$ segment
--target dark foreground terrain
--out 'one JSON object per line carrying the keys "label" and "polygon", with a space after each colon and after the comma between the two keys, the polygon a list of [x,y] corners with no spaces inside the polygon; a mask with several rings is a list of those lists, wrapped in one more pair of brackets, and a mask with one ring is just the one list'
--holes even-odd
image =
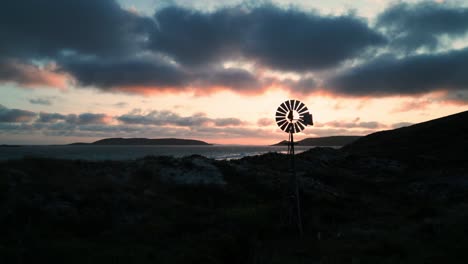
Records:
{"label": "dark foreground terrain", "polygon": [[348,154],[330,148],[317,148],[297,156],[297,169],[302,181],[302,194],[305,234],[301,239],[288,223],[286,196],[288,173],[287,157],[280,154],[269,154],[232,161],[216,161],[197,156],[176,159],[167,157],[152,157],[126,162],[99,162],[40,159],[31,158],[0,163],[0,263],[28,263],[39,261],[56,263],[468,263],[468,164],[463,162],[443,163],[420,159],[409,162]]}
{"label": "dark foreground terrain", "polygon": [[[198,156],[181,158],[153,157],[130,161],[79,161],[30,158],[0,162],[0,263],[252,263],[468,263],[468,161],[465,124],[455,117],[456,123],[444,122],[424,123],[430,130],[420,129],[419,125],[365,137],[342,149],[315,148],[296,156],[297,173],[301,179],[301,195],[303,207],[304,237],[299,237],[296,229],[288,223],[288,156],[273,153],[229,161],[217,161]],[[428,137],[442,147],[434,149],[426,146],[418,133]],[[434,130],[441,134],[441,124],[446,127],[447,138],[426,134]],[[451,142],[458,136],[458,143],[447,147],[442,141]],[[404,138],[412,136],[415,144]]]}

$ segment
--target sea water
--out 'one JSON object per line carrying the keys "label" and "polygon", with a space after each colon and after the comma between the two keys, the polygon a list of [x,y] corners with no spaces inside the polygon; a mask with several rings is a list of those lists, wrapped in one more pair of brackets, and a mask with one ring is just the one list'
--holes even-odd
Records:
{"label": "sea water", "polygon": [[[142,158],[146,156],[168,156],[179,157],[188,156],[196,154],[215,159],[221,160],[238,159],[247,156],[259,155],[270,152],[287,153],[287,146],[255,146],[233,145],[186,146],[161,146],[149,145],[127,146],[108,146],[86,145],[71,146],[67,145],[59,145],[57,146],[29,146],[7,147],[0,147],[0,160],[15,159],[19,159],[25,157],[40,157],[66,159],[105,160],[124,160]],[[295,146],[295,153],[299,153],[314,147],[306,146]]]}

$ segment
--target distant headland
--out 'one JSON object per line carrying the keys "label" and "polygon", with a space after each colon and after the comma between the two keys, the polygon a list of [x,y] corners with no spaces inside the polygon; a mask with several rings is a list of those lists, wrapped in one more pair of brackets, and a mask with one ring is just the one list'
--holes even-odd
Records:
{"label": "distant headland", "polygon": [[73,143],[68,145],[213,145],[206,142],[198,140],[189,139],[167,138],[154,139],[142,138],[107,138],[103,139],[90,143]]}

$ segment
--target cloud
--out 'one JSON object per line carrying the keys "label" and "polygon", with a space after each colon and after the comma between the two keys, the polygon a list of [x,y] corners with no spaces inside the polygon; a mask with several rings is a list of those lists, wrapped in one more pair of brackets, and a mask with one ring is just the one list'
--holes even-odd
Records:
{"label": "cloud", "polygon": [[162,88],[175,87],[185,87],[188,82],[188,75],[175,66],[161,60],[153,60],[136,58],[120,60],[90,59],[83,59],[74,57],[65,59],[61,61],[61,70],[72,74],[79,83],[84,86],[91,86],[105,90],[113,88],[132,87],[158,87]]}
{"label": "cloud", "polygon": [[257,124],[260,126],[268,126],[274,124],[274,120],[271,118],[260,118],[259,120],[258,118]]}
{"label": "cloud", "polygon": [[354,96],[377,96],[400,95],[414,95],[426,93],[434,91],[468,90],[468,76],[465,71],[468,66],[468,48],[460,50],[456,50],[443,53],[415,55],[399,59],[392,57],[382,57],[356,67],[350,69],[344,72],[328,81],[328,86],[332,91],[336,93]]}
{"label": "cloud", "polygon": [[105,124],[109,123],[112,118],[111,117],[106,115],[106,114],[83,113],[78,115],[74,114],[70,114],[66,116],[65,121],[70,124],[82,125],[93,124]]}
{"label": "cloud", "polygon": [[113,0],[87,0],[73,1],[51,0],[33,1],[27,0],[5,1],[0,10],[0,29],[2,40],[0,44],[0,56],[12,56],[20,58],[52,58],[65,52],[72,52],[90,55],[106,56],[127,53],[136,49],[143,45],[146,33],[154,24],[151,19],[139,16],[123,9]]}
{"label": "cloud", "polygon": [[367,26],[365,22],[351,15],[334,17],[324,16],[292,8],[286,9],[266,4],[250,8],[241,5],[217,10],[213,12],[206,13],[173,6],[165,8],[156,12],[155,17],[158,26],[151,36],[151,47],[155,51],[167,54],[179,62],[186,65],[200,65],[225,61],[230,59],[242,57],[248,60],[256,61],[269,68],[291,71],[304,71],[332,67],[347,59],[354,58],[367,48],[385,43],[385,38]]}
{"label": "cloud", "polygon": [[58,121],[65,120],[67,116],[57,113],[50,113],[40,112],[39,115],[39,119],[38,117],[37,122],[44,123],[53,123]]}
{"label": "cloud", "polygon": [[311,77],[306,77],[301,78],[297,80],[287,79],[277,82],[279,84],[282,86],[289,88],[290,91],[297,94],[309,94],[315,91],[318,91],[319,86],[317,80]]}
{"label": "cloud", "polygon": [[440,46],[442,37],[446,36],[450,38],[462,37],[468,30],[468,8],[447,4],[441,4],[430,1],[426,1],[414,4],[400,2],[388,8],[377,17],[377,27],[382,29],[392,39],[391,43],[393,46],[406,52],[416,51],[419,48],[425,48],[433,50]]}
{"label": "cloud", "polygon": [[[67,126],[72,125],[72,126],[77,125],[102,124],[107,124],[111,122],[113,118],[105,114],[87,113],[75,114],[71,114],[65,115],[57,113],[52,113],[40,112],[39,117],[35,122],[42,123],[47,123],[54,124],[59,127],[65,125]],[[56,123],[60,121],[64,121],[57,124]]]}
{"label": "cloud", "polygon": [[30,111],[18,109],[11,109],[7,108],[0,104],[0,122],[10,123],[29,122],[31,121],[37,116],[36,113]]}
{"label": "cloud", "polygon": [[31,99],[28,101],[32,104],[45,105],[52,105],[52,101],[50,99],[44,98],[37,98],[35,99]]}
{"label": "cloud", "polygon": [[[112,117],[105,114],[90,113],[72,114],[49,113],[43,112],[37,114],[31,111],[16,109],[10,109],[0,105],[0,134],[4,134],[39,135],[65,137],[87,137],[92,138],[115,137],[151,137],[155,135],[159,137],[210,138],[240,138],[244,135],[260,135],[259,130],[246,127],[246,123],[236,118],[211,118],[202,113],[194,114],[190,116],[182,116],[170,111],[154,111],[145,114],[137,109],[125,115]],[[271,133],[264,130],[264,134]]]}
{"label": "cloud", "polygon": [[118,108],[122,108],[128,106],[128,103],[124,102],[118,102],[112,105]]}
{"label": "cloud", "polygon": [[329,136],[340,136],[345,135],[349,136],[353,135],[358,136],[368,135],[369,134],[378,131],[374,129],[347,130],[349,129],[339,128],[316,128],[309,130],[305,130],[304,133],[308,136],[320,137]]}
{"label": "cloud", "polygon": [[135,93],[144,92],[148,93],[166,91],[180,91],[195,90],[200,94],[206,93],[221,89],[234,91],[240,93],[257,93],[262,91],[263,82],[259,80],[251,73],[242,69],[231,68],[223,69],[209,68],[198,70],[189,71],[168,62],[160,58],[147,59],[141,58],[135,58],[123,60],[83,59],[74,57],[61,61],[62,71],[69,73],[78,81],[80,85],[94,87],[104,90],[122,90]]}
{"label": "cloud", "polygon": [[24,63],[17,60],[1,59],[0,57],[0,83],[5,82],[13,82],[25,87],[31,87],[44,86],[60,88],[65,88],[67,83],[67,76],[64,74],[56,73],[54,65],[46,65],[45,67],[41,67],[31,64]]}
{"label": "cloud", "polygon": [[[263,92],[274,80],[263,78],[256,73],[240,68],[223,68],[225,60],[244,61],[268,69],[304,72],[336,66],[342,62],[356,57],[369,48],[384,44],[385,40],[382,35],[369,27],[365,21],[352,15],[336,16],[327,16],[292,8],[281,8],[272,4],[249,5],[245,4],[217,9],[211,12],[203,12],[175,6],[170,6],[157,10],[152,18],[122,9],[115,0],[84,0],[79,2],[55,0],[33,1],[19,0],[6,2],[0,11],[0,30],[3,40],[0,44],[0,82],[12,82],[27,87],[47,86],[64,88],[72,84],[78,87],[92,87],[106,91],[120,91],[134,93],[189,91],[199,94],[210,93],[219,90],[228,90],[243,94],[257,94]],[[315,79],[304,78],[295,85],[295,91],[306,92],[316,87]]]}
{"label": "cloud", "polygon": [[235,118],[208,118],[205,114],[201,113],[195,114],[191,116],[181,116],[177,114],[170,111],[152,111],[146,114],[137,113],[130,113],[126,114],[116,117],[116,119],[125,124],[151,125],[164,126],[196,127],[213,125],[218,127],[233,126],[239,126],[245,123],[239,119]]}
{"label": "cloud", "polygon": [[265,82],[259,79],[251,73],[245,70],[241,69],[231,68],[226,69],[207,71],[201,73],[194,77],[193,86],[198,87],[198,91],[210,90],[210,87],[214,87],[216,89],[224,89],[234,91],[238,93],[250,94],[262,92],[263,88],[262,86],[265,86]]}
{"label": "cloud", "polygon": [[352,121],[332,121],[324,123],[319,123],[314,125],[317,127],[324,127],[343,128],[350,129],[355,128],[376,129],[380,128],[384,128],[388,127],[386,125],[376,121],[360,121],[360,118],[357,118]]}
{"label": "cloud", "polygon": [[78,56],[100,58],[127,56],[141,50],[149,32],[154,23],[150,18],[142,17],[122,9],[114,0],[104,0],[100,1],[88,0],[73,1],[51,0],[35,1],[19,0],[17,1],[6,1],[0,10],[0,30],[1,34],[0,51],[0,82],[13,82],[25,87],[34,87],[41,86],[65,88],[69,77],[65,72],[57,72],[55,67],[40,67],[32,63],[33,61],[41,63],[56,62],[61,58],[72,54]]}

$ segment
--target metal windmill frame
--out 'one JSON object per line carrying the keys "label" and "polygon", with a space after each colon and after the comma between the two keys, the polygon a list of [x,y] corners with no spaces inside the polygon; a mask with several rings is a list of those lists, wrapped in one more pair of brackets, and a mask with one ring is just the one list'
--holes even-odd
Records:
{"label": "metal windmill frame", "polygon": [[294,134],[302,131],[307,125],[313,125],[312,116],[309,112],[307,106],[298,100],[287,100],[278,107],[275,117],[277,124],[280,128],[280,129],[289,134],[288,143],[289,166],[292,186],[290,188],[291,193],[290,198],[290,219],[296,219],[296,222],[299,233],[302,237],[303,232],[303,228],[299,187],[299,180],[295,170],[295,163]]}

